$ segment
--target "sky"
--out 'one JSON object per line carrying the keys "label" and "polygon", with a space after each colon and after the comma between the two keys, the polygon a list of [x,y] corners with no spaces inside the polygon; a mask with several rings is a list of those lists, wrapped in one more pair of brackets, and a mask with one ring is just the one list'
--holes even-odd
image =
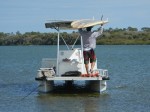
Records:
{"label": "sky", "polygon": [[101,18],[102,14],[104,20],[108,18],[109,22],[109,23],[104,26],[104,28],[126,28],[130,26],[133,27],[140,29],[143,27],[150,27],[150,0],[0,0],[0,32],[10,33],[12,32],[16,33],[18,31],[22,33],[34,31],[37,32],[51,32],[52,30],[48,28],[45,28],[45,23],[49,20],[67,20],[88,19],[92,19],[93,17],[97,20]]}

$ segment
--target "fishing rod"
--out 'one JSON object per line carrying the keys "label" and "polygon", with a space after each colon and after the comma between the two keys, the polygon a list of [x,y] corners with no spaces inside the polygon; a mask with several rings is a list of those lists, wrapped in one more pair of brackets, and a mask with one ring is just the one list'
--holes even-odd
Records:
{"label": "fishing rod", "polygon": [[21,101],[28,97],[30,95],[35,91],[37,90],[39,86],[42,86],[40,85],[39,85],[31,91],[25,96],[22,98],[21,97]]}

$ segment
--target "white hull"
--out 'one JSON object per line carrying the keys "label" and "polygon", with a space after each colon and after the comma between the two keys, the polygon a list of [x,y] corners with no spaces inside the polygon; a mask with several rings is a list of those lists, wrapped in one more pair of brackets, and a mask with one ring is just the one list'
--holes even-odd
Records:
{"label": "white hull", "polygon": [[[87,77],[84,81],[84,79],[81,80],[85,82],[85,87],[86,85],[89,89],[90,90],[95,92],[99,92],[100,93],[106,90],[107,86],[106,80],[95,80],[95,78],[88,78],[87,80]],[[68,81],[72,81],[72,83],[75,81],[79,80],[79,78],[75,78],[78,80],[64,80],[64,78],[60,79],[62,78],[58,78],[58,80],[56,79],[57,80],[49,80],[45,81],[47,80],[41,81],[39,81],[39,86],[38,91],[47,93],[48,92],[52,92],[54,89],[54,81],[58,81],[59,80],[64,81],[67,83]],[[66,76],[66,79],[72,79],[69,77],[67,78]]]}

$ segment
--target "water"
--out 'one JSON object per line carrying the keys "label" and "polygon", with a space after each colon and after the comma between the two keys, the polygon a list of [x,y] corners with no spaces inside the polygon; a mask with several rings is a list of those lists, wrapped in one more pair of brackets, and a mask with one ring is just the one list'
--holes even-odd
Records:
{"label": "water", "polygon": [[[75,88],[72,87],[68,88],[64,86],[62,82],[56,83],[58,89],[52,93],[44,94],[37,91],[38,84],[34,79],[39,68],[40,64],[42,58],[52,58],[56,57],[56,46],[1,46],[0,49],[0,112],[68,112],[128,112],[148,112],[150,109],[150,82],[150,45],[130,45],[126,46],[122,45],[106,45],[102,46],[97,46],[96,51],[97,56],[98,60],[98,68],[107,68],[109,71],[110,81],[108,81],[108,87],[106,92],[100,94],[93,92],[89,92],[86,88],[82,87],[82,82],[76,82],[74,86]],[[65,48],[63,45],[61,48]]]}

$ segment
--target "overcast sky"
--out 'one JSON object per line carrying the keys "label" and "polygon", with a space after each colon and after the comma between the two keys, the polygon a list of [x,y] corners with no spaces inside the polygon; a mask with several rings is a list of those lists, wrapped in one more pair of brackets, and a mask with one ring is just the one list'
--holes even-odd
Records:
{"label": "overcast sky", "polygon": [[139,29],[143,27],[150,27],[150,0],[0,0],[0,32],[5,32],[7,33],[20,31],[21,33],[34,31],[45,32],[50,32],[51,30],[45,28],[44,23],[48,20],[66,20],[83,19],[87,19],[91,18],[100,19],[103,13],[104,19],[109,19],[109,23],[104,27],[107,28],[126,28],[129,26],[139,28]]}

